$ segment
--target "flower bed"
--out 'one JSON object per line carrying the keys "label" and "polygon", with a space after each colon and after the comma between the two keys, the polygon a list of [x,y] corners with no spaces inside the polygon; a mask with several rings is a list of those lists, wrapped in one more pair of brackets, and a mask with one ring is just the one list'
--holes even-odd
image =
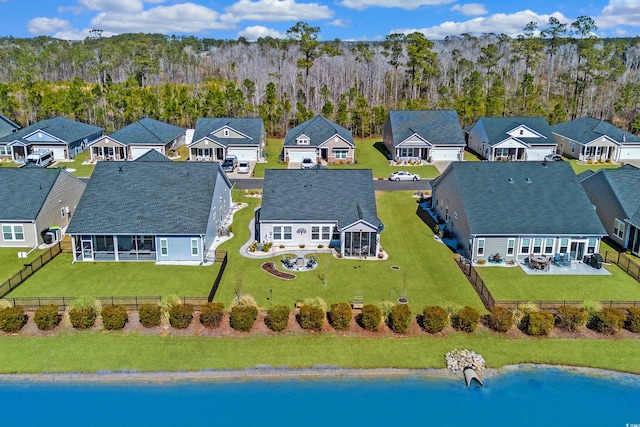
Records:
{"label": "flower bed", "polygon": [[268,273],[276,277],[287,280],[291,280],[296,278],[297,277],[293,274],[289,273],[280,271],[276,269],[275,264],[274,262],[267,262],[262,264],[261,268]]}

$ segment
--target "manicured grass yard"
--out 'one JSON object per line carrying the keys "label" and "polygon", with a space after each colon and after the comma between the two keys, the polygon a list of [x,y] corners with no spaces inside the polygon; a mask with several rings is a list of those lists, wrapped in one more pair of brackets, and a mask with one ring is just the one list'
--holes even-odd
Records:
{"label": "manicured grass yard", "polygon": [[614,274],[610,276],[575,276],[553,275],[546,276],[536,275],[528,275],[519,267],[508,268],[500,267],[483,267],[476,269],[496,300],[507,300],[532,301],[541,300],[560,301],[564,300],[581,301],[608,301],[612,300],[625,301],[640,301],[640,284],[615,265],[604,267]]}
{"label": "manicured grass yard", "polygon": [[72,174],[78,177],[88,177],[92,174],[96,164],[89,164],[83,165],[82,163],[90,157],[90,150],[88,149],[83,152],[75,156],[72,162],[60,162],[55,166],[65,167],[68,169],[76,169]]}
{"label": "manicured grass yard", "polygon": [[[237,289],[253,296],[261,307],[268,308],[269,290],[272,290],[272,304],[282,303],[291,306],[298,300],[314,297],[322,297],[328,304],[352,300],[356,291],[364,291],[366,303],[377,303],[383,300],[396,301],[405,289],[411,307],[416,313],[427,305],[446,304],[469,305],[482,310],[483,305],[466,279],[455,263],[453,254],[445,246],[433,240],[433,235],[415,214],[416,203],[409,192],[386,192],[377,194],[379,216],[386,227],[381,236],[382,247],[389,253],[389,259],[384,261],[335,259],[329,254],[318,254],[318,269],[314,271],[298,273],[296,279],[289,281],[273,277],[259,268],[264,261],[274,260],[281,270],[280,255],[269,259],[248,259],[238,253],[239,247],[249,239],[250,233],[247,225],[260,199],[246,198],[250,206],[238,212],[234,218],[233,231],[236,237],[220,247],[229,252],[229,264],[216,298],[228,306],[234,297]],[[328,283],[326,288],[316,274],[317,271],[323,272],[328,265]],[[392,265],[399,266],[400,270],[391,270]]]}
{"label": "manicured grass yard", "polygon": [[3,282],[23,268],[25,264],[30,263],[44,252],[43,250],[39,250],[37,249],[29,254],[28,258],[18,258],[18,252],[28,252],[29,248],[0,248],[0,282]]}
{"label": "manicured grass yard", "polygon": [[600,164],[588,164],[580,162],[574,159],[566,159],[564,160],[569,161],[576,174],[579,174],[587,170],[597,171],[604,168],[609,169],[614,169],[619,167],[621,165],[615,164],[608,164],[604,163]]}

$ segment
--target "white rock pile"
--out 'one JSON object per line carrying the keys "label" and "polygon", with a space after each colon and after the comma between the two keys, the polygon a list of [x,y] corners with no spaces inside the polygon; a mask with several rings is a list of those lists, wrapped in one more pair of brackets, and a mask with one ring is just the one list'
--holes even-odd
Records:
{"label": "white rock pile", "polygon": [[477,371],[481,371],[486,369],[484,358],[479,354],[478,354],[473,351],[465,349],[461,350],[456,349],[445,354],[447,368],[453,372],[461,371],[468,366]]}

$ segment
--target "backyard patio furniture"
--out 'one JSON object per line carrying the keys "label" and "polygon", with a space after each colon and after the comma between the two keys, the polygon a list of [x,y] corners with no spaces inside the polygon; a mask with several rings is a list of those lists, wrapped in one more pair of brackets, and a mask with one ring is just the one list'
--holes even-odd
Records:
{"label": "backyard patio furniture", "polygon": [[548,270],[551,262],[551,258],[546,256],[538,255],[534,255],[530,257],[531,264],[535,263],[535,268],[539,270]]}
{"label": "backyard patio furniture", "polygon": [[287,268],[290,269],[294,269],[295,267],[294,262],[293,264],[292,260],[287,257],[284,257],[282,260],[283,265]]}
{"label": "backyard patio furniture", "polygon": [[305,259],[303,257],[300,257],[296,258],[296,267],[299,269],[303,268],[305,264]]}
{"label": "backyard patio furniture", "polygon": [[315,257],[311,257],[307,262],[306,264],[306,268],[310,269],[314,267],[316,263],[316,261]]}
{"label": "backyard patio furniture", "polygon": [[554,257],[554,261],[555,265],[560,266],[564,266],[564,262],[561,254],[560,253],[556,253]]}

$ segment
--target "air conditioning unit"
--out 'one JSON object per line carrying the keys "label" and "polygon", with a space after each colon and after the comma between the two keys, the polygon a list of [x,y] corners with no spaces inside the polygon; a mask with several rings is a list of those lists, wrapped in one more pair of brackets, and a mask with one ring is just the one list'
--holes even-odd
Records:
{"label": "air conditioning unit", "polygon": [[56,242],[57,240],[57,233],[56,233],[52,231],[49,231],[44,234],[43,239],[45,244],[51,244]]}

